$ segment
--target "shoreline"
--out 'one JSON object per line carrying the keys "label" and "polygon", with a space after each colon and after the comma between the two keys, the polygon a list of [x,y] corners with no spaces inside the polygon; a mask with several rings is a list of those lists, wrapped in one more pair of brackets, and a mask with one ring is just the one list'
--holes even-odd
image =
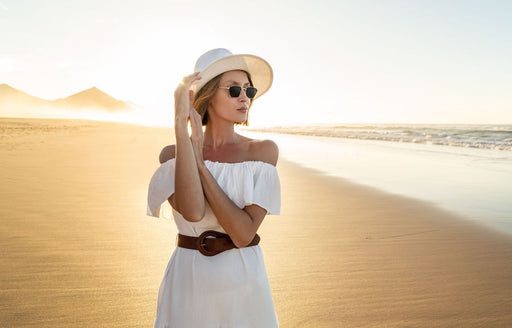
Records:
{"label": "shoreline", "polygon": [[[41,126],[37,122],[0,141],[0,178],[5,182],[0,187],[0,216],[7,219],[0,229],[0,275],[2,304],[0,321],[11,327],[24,327],[37,324],[42,327],[145,327],[153,325],[158,288],[174,246],[176,227],[172,221],[145,216],[147,188],[151,175],[158,166],[158,155],[161,148],[173,140],[172,129],[97,122],[93,123],[62,120]],[[259,230],[267,270],[277,313],[281,327],[380,327],[384,326],[447,327],[507,326],[512,320],[512,262],[512,237],[483,227],[424,202],[366,187],[281,159],[278,166],[282,187],[282,210],[280,216],[267,216]]]}
{"label": "shoreline", "polygon": [[[289,317],[282,323],[289,327],[335,327],[332,322],[344,322],[350,327],[412,326],[417,327],[455,327],[506,326],[512,317],[506,308],[512,305],[512,288],[508,287],[512,281],[512,264],[507,260],[512,254],[512,237],[474,223],[423,201],[386,193],[371,187],[362,186],[281,160],[283,182],[289,190],[297,190],[284,199],[282,218],[275,218],[271,233],[266,233],[267,225],[263,229],[270,249],[279,249],[280,255],[272,254],[276,271],[274,279],[278,285],[294,285],[293,291],[278,296],[277,303],[285,307],[284,312],[293,311],[299,318]],[[287,298],[307,296],[303,309],[314,306],[324,314],[310,319],[291,308],[297,304],[288,304]],[[283,247],[279,239],[287,240],[286,244],[308,246],[297,249]],[[303,281],[313,277],[316,283],[304,285]],[[293,260],[303,252],[303,261]],[[292,206],[306,201],[306,205]],[[299,202],[293,199],[301,195]],[[271,277],[275,273],[269,269]]]}
{"label": "shoreline", "polygon": [[457,147],[403,143],[388,141],[345,139],[343,138],[260,133],[251,133],[251,137],[272,139],[279,145],[282,157],[307,167],[315,169],[334,177],[339,177],[355,183],[376,188],[388,193],[406,196],[425,201],[496,230],[512,235],[512,205],[509,200],[512,195],[512,186],[503,182],[512,179],[512,152],[483,149],[469,149]]}
{"label": "shoreline", "polygon": [[512,129],[512,124],[336,124],[318,125],[265,128],[247,128],[246,131],[304,136],[309,136],[337,138],[356,140],[381,141],[430,145],[472,149],[485,149],[503,151],[512,151],[511,135]]}

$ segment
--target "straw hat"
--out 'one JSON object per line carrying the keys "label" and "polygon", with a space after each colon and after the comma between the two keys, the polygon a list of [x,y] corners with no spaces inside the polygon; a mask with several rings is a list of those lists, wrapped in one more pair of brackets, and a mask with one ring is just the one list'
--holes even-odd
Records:
{"label": "straw hat", "polygon": [[194,72],[200,72],[201,79],[196,81],[191,88],[194,92],[199,91],[206,83],[218,75],[231,70],[242,70],[247,72],[251,75],[252,85],[258,89],[255,99],[267,92],[272,84],[273,78],[273,72],[271,67],[268,62],[261,58],[256,56],[247,54],[233,55],[229,50],[222,48],[218,48],[209,51],[200,56],[196,62]]}

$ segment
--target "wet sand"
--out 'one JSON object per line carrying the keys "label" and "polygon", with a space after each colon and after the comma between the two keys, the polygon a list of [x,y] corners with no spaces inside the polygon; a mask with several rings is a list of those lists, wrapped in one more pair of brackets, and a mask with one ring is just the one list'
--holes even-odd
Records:
{"label": "wet sand", "polygon": [[[0,119],[0,255],[0,327],[151,327],[154,319],[158,287],[174,245],[176,230],[172,222],[145,216],[148,180],[158,165],[157,159],[160,149],[173,141],[172,131],[167,129],[88,121]],[[267,216],[260,230],[268,274],[281,327],[508,327],[512,321],[512,238],[482,227],[420,201],[388,194],[327,176],[281,159],[278,167],[281,179],[283,203],[281,216]]]}

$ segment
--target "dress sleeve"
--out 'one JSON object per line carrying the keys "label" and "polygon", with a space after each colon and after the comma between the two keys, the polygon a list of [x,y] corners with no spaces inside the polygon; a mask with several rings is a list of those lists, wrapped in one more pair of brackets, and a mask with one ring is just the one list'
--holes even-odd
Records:
{"label": "dress sleeve", "polygon": [[277,169],[276,167],[270,164],[263,163],[259,163],[260,165],[255,168],[253,179],[253,188],[246,188],[244,197],[245,201],[245,206],[255,204],[265,209],[269,214],[280,215],[281,199],[281,193],[280,182]]}
{"label": "dress sleeve", "polygon": [[148,198],[147,215],[157,217],[170,218],[171,211],[171,207],[167,200],[175,191],[175,160],[171,159],[160,166],[153,175],[150,181],[148,192]]}

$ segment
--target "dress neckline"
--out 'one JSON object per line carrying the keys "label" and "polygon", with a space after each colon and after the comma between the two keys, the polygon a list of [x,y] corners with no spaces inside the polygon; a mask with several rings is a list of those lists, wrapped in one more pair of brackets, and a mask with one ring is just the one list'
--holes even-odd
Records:
{"label": "dress neckline", "polygon": [[[222,165],[220,164],[227,165],[233,165],[251,163],[268,165],[275,168],[277,167],[275,165],[259,160],[248,160],[240,162],[223,162],[207,160],[204,160],[205,163],[217,164]],[[168,161],[175,161],[175,158],[173,158]]]}
{"label": "dress neckline", "polygon": [[204,162],[207,162],[215,164],[221,164],[232,165],[250,163],[259,163],[269,165],[273,167],[275,167],[274,165],[260,160],[248,160],[240,162],[221,162],[208,160],[204,160]]}

